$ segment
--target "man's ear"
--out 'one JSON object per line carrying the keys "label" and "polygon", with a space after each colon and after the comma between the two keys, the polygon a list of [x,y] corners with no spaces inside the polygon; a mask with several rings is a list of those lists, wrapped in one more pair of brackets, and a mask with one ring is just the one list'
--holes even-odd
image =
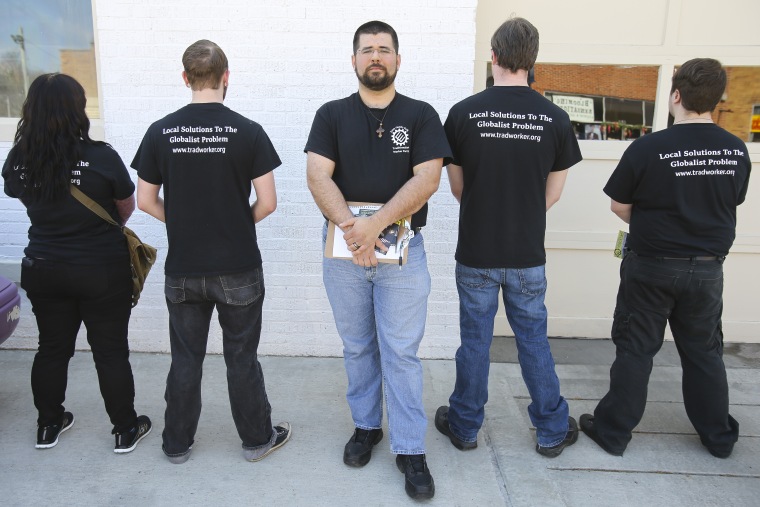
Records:
{"label": "man's ear", "polygon": [[190,85],[190,84],[188,80],[187,75],[185,71],[182,71],[182,77],[185,84],[189,89]]}

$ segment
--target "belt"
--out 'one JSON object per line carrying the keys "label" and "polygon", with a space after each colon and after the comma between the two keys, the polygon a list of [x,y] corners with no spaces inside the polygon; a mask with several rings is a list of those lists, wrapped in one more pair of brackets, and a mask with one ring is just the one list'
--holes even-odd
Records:
{"label": "belt", "polygon": [[656,259],[667,260],[692,261],[716,261],[724,258],[725,257],[711,256],[695,256],[693,257],[655,257]]}

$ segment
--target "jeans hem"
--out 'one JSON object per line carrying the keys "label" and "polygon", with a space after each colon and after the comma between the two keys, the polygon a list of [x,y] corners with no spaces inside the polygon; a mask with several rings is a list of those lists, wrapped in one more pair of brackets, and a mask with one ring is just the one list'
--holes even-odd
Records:
{"label": "jeans hem", "polygon": [[391,449],[391,453],[395,455],[425,455],[426,453],[425,449],[421,450],[417,449],[418,450],[397,450]]}
{"label": "jeans hem", "polygon": [[371,431],[375,430],[382,429],[382,426],[371,427],[358,424],[354,423],[355,424],[355,428],[367,431]]}
{"label": "jeans hem", "polygon": [[272,427],[272,435],[270,439],[267,443],[257,446],[247,446],[244,444],[242,444],[242,448],[246,451],[252,452],[250,460],[251,459],[258,457],[266,453],[274,444],[277,436],[277,432]]}
{"label": "jeans hem", "polygon": [[191,452],[191,448],[189,448],[185,451],[177,453],[171,453],[167,452],[164,445],[162,445],[162,450],[166,456],[170,458],[174,458],[181,457],[190,453]]}

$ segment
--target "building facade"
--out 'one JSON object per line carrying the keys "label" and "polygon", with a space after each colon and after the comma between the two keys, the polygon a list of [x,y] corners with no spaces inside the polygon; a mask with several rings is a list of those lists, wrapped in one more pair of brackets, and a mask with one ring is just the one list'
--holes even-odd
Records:
{"label": "building facade", "polygon": [[[341,356],[341,345],[322,283],[320,237],[323,220],[306,187],[304,147],[315,111],[324,102],[351,94],[358,88],[350,60],[353,31],[363,22],[378,18],[391,24],[399,31],[401,63],[397,81],[398,92],[429,102],[444,119],[451,105],[486,86],[491,33],[512,13],[530,19],[542,33],[535,87],[546,94],[636,100],[642,103],[642,125],[657,131],[667,125],[667,97],[673,68],[689,58],[708,55],[733,68],[730,87],[720,124],[728,129],[746,113],[732,101],[760,103],[756,70],[760,61],[760,36],[752,20],[760,19],[760,4],[751,0],[721,1],[723,26],[714,23],[714,4],[705,0],[643,0],[623,15],[617,5],[597,0],[584,1],[582,10],[573,2],[530,2],[526,0],[432,0],[420,4],[391,0],[369,8],[348,0],[266,2],[259,0],[226,0],[221,8],[196,0],[91,0],[99,117],[93,119],[93,134],[111,144],[129,164],[149,124],[191,100],[181,78],[181,53],[193,41],[207,37],[220,45],[229,57],[231,76],[226,105],[263,125],[284,162],[275,172],[279,202],[277,212],[257,226],[267,289],[260,352],[275,355]],[[547,229],[549,333],[553,336],[608,338],[618,281],[618,261],[612,254],[617,231],[625,226],[612,214],[602,188],[628,142],[591,140],[584,127],[581,147],[585,160],[571,170],[562,200],[549,212]],[[458,300],[454,278],[455,239],[448,232],[457,228],[458,208],[444,175],[439,191],[431,198],[428,224],[424,232],[432,283],[426,335],[419,354],[429,358],[451,358],[459,342]],[[760,282],[760,183],[752,180],[747,201],[740,209],[736,243],[726,265],[724,330],[727,341],[760,341],[760,324],[753,290]],[[168,321],[163,294],[163,259],[166,253],[165,226],[137,210],[129,224],[143,240],[159,248],[159,258],[129,325],[132,351],[168,351]],[[0,199],[0,273],[18,281],[18,266],[26,244],[27,218],[21,204],[2,195]],[[15,335],[2,346],[8,348],[36,348],[34,318],[27,303]],[[0,118],[0,160],[8,155],[17,119]],[[579,83],[578,65],[598,73],[596,90]],[[208,351],[221,353],[221,331],[213,323]],[[760,161],[760,143],[749,143],[755,169]],[[497,335],[511,334],[503,314],[497,321]],[[610,69],[623,78],[608,79]],[[612,85],[627,84],[621,92]]]}

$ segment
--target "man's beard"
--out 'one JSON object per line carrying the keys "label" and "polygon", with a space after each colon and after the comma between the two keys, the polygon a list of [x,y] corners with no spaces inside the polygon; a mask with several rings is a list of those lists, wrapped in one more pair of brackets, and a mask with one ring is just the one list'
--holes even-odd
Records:
{"label": "man's beard", "polygon": [[369,89],[375,91],[381,91],[389,87],[395,81],[396,73],[391,74],[386,67],[381,67],[386,73],[372,76],[371,72],[380,66],[371,66],[366,69],[364,73],[360,75],[357,68],[355,70],[357,77],[362,84]]}

